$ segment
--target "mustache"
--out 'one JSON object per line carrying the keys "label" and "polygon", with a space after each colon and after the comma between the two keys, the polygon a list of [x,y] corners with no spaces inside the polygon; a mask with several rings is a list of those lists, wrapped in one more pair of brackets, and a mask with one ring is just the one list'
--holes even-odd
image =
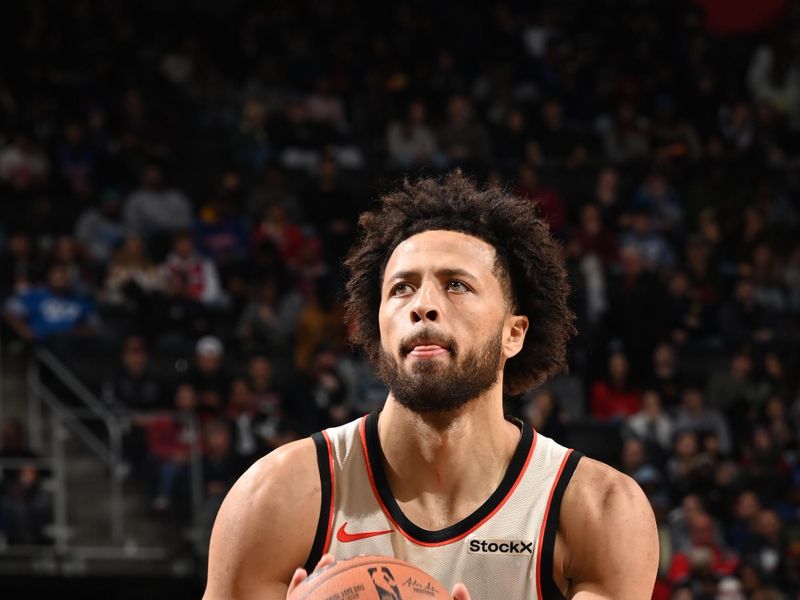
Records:
{"label": "mustache", "polygon": [[455,339],[431,328],[427,328],[416,332],[401,340],[400,349],[403,357],[407,356],[417,345],[438,345],[449,350],[451,354],[455,354],[456,348],[456,344]]}

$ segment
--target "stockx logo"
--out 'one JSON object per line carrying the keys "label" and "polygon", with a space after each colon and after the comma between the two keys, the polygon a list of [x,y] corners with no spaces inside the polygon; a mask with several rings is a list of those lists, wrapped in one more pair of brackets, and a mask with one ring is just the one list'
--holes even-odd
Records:
{"label": "stockx logo", "polygon": [[468,552],[472,554],[495,554],[520,555],[533,554],[533,541],[492,539],[491,540],[471,539],[468,544]]}

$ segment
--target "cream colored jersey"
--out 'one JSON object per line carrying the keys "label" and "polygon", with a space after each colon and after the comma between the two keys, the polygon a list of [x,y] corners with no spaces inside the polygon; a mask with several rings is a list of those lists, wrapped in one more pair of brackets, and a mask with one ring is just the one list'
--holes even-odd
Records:
{"label": "cream colored jersey", "polygon": [[[324,552],[331,552],[338,560],[365,554],[393,556],[416,565],[431,574],[450,589],[458,582],[464,582],[475,600],[563,599],[553,580],[553,553],[562,497],[581,455],[539,434],[518,420],[513,420],[521,429],[521,439],[500,485],[484,504],[460,522],[439,531],[425,530],[412,523],[403,513],[392,494],[383,470],[377,424],[379,413],[373,413],[355,421],[314,435],[322,486],[322,499],[319,523],[306,568],[311,570]],[[402,584],[397,589],[402,595]]]}

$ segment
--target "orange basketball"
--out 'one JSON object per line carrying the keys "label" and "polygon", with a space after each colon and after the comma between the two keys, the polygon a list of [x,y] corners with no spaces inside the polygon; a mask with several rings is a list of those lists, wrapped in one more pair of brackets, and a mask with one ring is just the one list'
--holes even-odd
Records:
{"label": "orange basketball", "polygon": [[361,556],[351,559],[338,561],[314,573],[293,591],[287,600],[447,600],[451,598],[449,591],[433,577],[417,567],[399,559],[381,556]]}

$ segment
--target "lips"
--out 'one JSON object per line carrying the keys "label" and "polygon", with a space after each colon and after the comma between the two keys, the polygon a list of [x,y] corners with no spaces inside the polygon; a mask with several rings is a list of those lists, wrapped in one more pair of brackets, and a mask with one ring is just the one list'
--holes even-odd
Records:
{"label": "lips", "polygon": [[454,342],[443,335],[432,332],[421,332],[401,345],[401,354],[404,358],[410,356],[416,358],[432,358],[453,353],[454,349]]}
{"label": "lips", "polygon": [[408,354],[417,358],[433,358],[433,357],[449,353],[449,350],[445,347],[434,344],[428,344],[415,346]]}

